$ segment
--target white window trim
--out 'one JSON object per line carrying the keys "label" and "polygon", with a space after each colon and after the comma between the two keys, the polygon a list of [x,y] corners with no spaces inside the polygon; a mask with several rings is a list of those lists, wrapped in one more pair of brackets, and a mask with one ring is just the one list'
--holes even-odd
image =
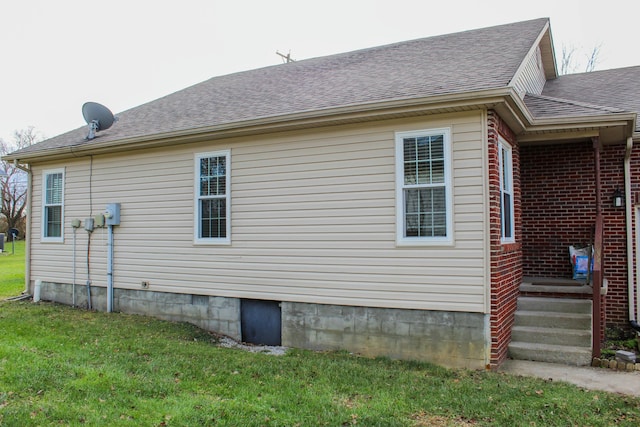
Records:
{"label": "white window trim", "polygon": [[[58,168],[56,169],[48,169],[43,171],[42,180],[42,200],[41,217],[42,215],[41,224],[41,242],[64,243],[64,234],[65,222],[64,218],[65,206],[64,204],[65,200],[65,189],[66,179],[65,168]],[[47,182],[47,178],[49,175],[62,173],[62,179],[61,214],[61,235],[58,237],[45,236],[46,228],[46,213],[45,213],[47,205],[46,200]]]}
{"label": "white window trim", "polygon": [[[194,215],[194,228],[193,232],[194,240],[194,244],[219,245],[231,245],[231,154],[230,150],[221,150],[212,152],[200,153],[196,153],[194,157],[194,205],[193,209]],[[226,157],[226,238],[203,238],[199,237],[200,219],[200,206],[199,202],[200,198],[199,192],[200,186],[200,159],[210,157]]]}
{"label": "white window trim", "polygon": [[[498,160],[500,183],[500,216],[501,230],[500,228],[501,243],[506,244],[515,243],[515,211],[514,207],[515,203],[513,181],[513,151],[512,146],[500,137],[498,138]],[[503,210],[503,195],[506,191],[511,197],[510,211],[509,214],[511,219],[510,226],[510,237],[505,237],[505,224]],[[503,185],[504,181],[503,173],[504,169],[503,164],[503,152],[508,151],[508,163],[507,167],[508,173],[508,179],[510,186],[510,190],[505,190]]]}
{"label": "white window trim", "polygon": [[[453,223],[453,196],[451,128],[438,128],[436,129],[429,129],[395,133],[396,179],[396,246],[445,246],[454,244]],[[405,223],[404,182],[404,160],[403,139],[409,137],[430,136],[433,135],[443,135],[444,139],[444,165],[446,216],[446,236],[440,237],[404,237]]]}

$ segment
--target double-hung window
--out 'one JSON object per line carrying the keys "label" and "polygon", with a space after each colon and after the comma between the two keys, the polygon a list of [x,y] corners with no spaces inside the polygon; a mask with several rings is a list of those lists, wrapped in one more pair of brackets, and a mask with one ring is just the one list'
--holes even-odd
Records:
{"label": "double-hung window", "polygon": [[64,169],[56,169],[54,170],[45,170],[43,173],[43,183],[42,187],[43,191],[42,200],[43,204],[42,215],[42,241],[63,242],[64,206]]}
{"label": "double-hung window", "polygon": [[499,139],[498,146],[500,177],[500,203],[501,225],[501,241],[504,243],[511,243],[515,242],[514,227],[514,210],[513,177],[513,171],[512,150],[511,146],[501,139]]}
{"label": "double-hung window", "polygon": [[396,187],[397,245],[406,245],[449,244],[453,242],[452,209],[452,192],[450,142],[450,128],[396,133]]}
{"label": "double-hung window", "polygon": [[224,244],[230,244],[230,151],[215,152],[198,154],[195,159],[195,207],[194,211],[195,217],[195,243]]}

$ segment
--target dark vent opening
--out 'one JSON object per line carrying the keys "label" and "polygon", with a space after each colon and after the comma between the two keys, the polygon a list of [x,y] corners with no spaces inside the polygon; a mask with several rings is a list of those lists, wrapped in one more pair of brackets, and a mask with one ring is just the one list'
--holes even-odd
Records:
{"label": "dark vent opening", "polygon": [[281,310],[280,303],[276,301],[270,301],[243,299],[241,302],[241,319],[242,341],[248,343],[262,345],[270,345],[277,346],[281,345]]}

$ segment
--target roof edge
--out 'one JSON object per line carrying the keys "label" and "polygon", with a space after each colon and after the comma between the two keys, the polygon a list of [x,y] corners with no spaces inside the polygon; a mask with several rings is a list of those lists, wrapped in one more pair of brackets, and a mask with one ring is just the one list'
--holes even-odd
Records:
{"label": "roof edge", "polygon": [[517,139],[524,141],[533,141],[539,139],[548,139],[548,135],[552,134],[568,136],[572,133],[582,133],[586,131],[601,130],[617,128],[622,130],[621,134],[624,138],[631,137],[636,134],[635,130],[637,118],[636,112],[618,112],[604,111],[600,114],[596,113],[582,116],[559,116],[548,118],[534,118],[523,100],[514,94],[509,99],[507,104],[509,108],[510,114],[515,114],[523,125]]}
{"label": "roof edge", "polygon": [[410,115],[419,115],[445,108],[465,108],[470,109],[491,106],[504,102],[504,98],[514,93],[512,88],[505,87],[472,92],[465,92],[412,99],[400,99],[364,104],[357,104],[318,110],[305,111],[281,116],[273,116],[194,129],[156,134],[105,142],[97,141],[89,145],[59,147],[26,153],[10,154],[2,157],[6,160],[28,163],[35,160],[49,160],[140,149],[159,147],[180,143],[190,143],[227,138],[326,126],[395,118]]}
{"label": "roof edge", "polygon": [[557,77],[557,66],[554,54],[554,50],[551,33],[550,22],[549,18],[546,18],[546,22],[527,53],[523,58],[520,64],[507,85],[513,85],[514,81],[522,74],[527,66],[527,59],[534,54],[536,49],[540,47],[542,57],[544,66],[545,79],[553,79]]}
{"label": "roof edge", "polygon": [[630,112],[619,108],[602,105],[593,104],[564,98],[552,97],[551,96],[535,94],[531,93],[527,93],[524,98],[529,97],[536,98],[544,100],[552,101],[558,103],[573,105],[591,109],[596,110],[600,110],[604,112],[613,113],[623,113]]}
{"label": "roof edge", "polygon": [[313,110],[278,116],[273,116],[195,129],[157,134],[105,142],[97,141],[89,145],[62,147],[20,154],[9,154],[2,157],[4,160],[25,163],[144,149],[237,137],[346,124],[455,111],[469,110],[483,108],[493,108],[523,140],[533,140],[546,133],[572,132],[611,127],[623,128],[625,137],[639,138],[640,134],[634,132],[637,114],[629,112],[608,112],[585,116],[569,116],[535,119],[513,87],[508,86],[473,92],[465,92],[412,99],[398,99],[366,104],[358,104],[317,110]]}

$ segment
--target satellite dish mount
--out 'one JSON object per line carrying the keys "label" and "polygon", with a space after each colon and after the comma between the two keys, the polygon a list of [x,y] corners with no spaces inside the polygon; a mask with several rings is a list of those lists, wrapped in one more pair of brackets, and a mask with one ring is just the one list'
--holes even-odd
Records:
{"label": "satellite dish mount", "polygon": [[82,113],[85,120],[89,127],[89,131],[86,140],[91,140],[95,138],[96,132],[110,128],[117,119],[108,108],[98,103],[92,102],[87,102],[82,107]]}

